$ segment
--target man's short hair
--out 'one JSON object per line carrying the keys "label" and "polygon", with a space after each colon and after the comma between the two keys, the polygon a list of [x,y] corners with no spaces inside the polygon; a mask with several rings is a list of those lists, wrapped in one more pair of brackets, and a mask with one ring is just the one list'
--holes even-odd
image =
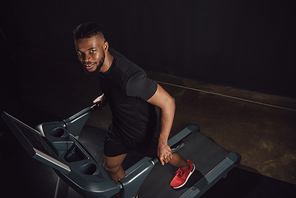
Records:
{"label": "man's short hair", "polygon": [[99,35],[103,37],[104,38],[103,28],[102,25],[100,25],[94,22],[90,22],[86,23],[83,23],[76,27],[73,32],[73,36],[74,40],[86,38],[90,38],[90,37]]}

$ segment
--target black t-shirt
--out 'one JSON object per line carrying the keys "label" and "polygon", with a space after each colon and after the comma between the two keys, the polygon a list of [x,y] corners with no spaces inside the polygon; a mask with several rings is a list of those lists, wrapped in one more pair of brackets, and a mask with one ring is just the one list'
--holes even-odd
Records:
{"label": "black t-shirt", "polygon": [[131,141],[141,142],[152,136],[155,131],[159,129],[159,119],[154,106],[147,102],[146,101],[154,95],[157,89],[157,83],[147,77],[146,73],[141,68],[113,49],[108,50],[114,58],[113,62],[110,68],[107,72],[99,74],[99,83],[102,90],[112,111],[112,119],[111,132],[120,138]]}

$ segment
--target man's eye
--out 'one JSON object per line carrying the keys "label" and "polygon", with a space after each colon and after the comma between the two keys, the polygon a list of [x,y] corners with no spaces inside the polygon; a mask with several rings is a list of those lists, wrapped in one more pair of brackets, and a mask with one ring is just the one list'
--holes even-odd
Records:
{"label": "man's eye", "polygon": [[95,51],[96,50],[91,50],[90,53],[94,53]]}

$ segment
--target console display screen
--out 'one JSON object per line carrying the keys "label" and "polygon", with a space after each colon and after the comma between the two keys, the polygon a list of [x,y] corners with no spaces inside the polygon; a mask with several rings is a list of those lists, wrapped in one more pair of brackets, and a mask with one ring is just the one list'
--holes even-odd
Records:
{"label": "console display screen", "polygon": [[36,130],[6,113],[2,113],[2,117],[5,121],[11,130],[19,141],[31,156],[35,154],[34,148],[53,158],[57,159],[57,155],[54,153],[53,149],[50,148],[50,143]]}
{"label": "console display screen", "polygon": [[58,158],[58,153],[57,151],[49,141],[40,133],[36,130],[34,129],[10,115],[5,112],[4,111],[1,115],[1,116],[9,127],[15,136],[29,154],[29,155],[35,159],[44,163],[54,168],[67,174],[71,172],[71,169],[65,164],[61,162]]}
{"label": "console display screen", "polygon": [[33,129],[25,126],[16,122],[13,123],[16,125],[16,126],[23,134],[31,144],[34,148],[52,157],[56,158],[56,156],[50,148],[49,149],[48,143],[46,143],[42,136]]}

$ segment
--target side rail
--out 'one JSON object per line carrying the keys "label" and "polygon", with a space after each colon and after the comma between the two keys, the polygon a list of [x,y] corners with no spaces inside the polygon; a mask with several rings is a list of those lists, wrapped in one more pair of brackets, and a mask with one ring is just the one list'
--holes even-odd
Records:
{"label": "side rail", "polygon": [[226,177],[228,172],[232,169],[238,164],[240,163],[241,159],[241,155],[235,152],[230,152],[222,162],[221,162],[213,169],[208,173],[199,181],[195,184],[189,189],[181,196],[178,198],[182,198],[195,197],[197,198],[201,196],[217,182],[223,177],[224,178]]}

